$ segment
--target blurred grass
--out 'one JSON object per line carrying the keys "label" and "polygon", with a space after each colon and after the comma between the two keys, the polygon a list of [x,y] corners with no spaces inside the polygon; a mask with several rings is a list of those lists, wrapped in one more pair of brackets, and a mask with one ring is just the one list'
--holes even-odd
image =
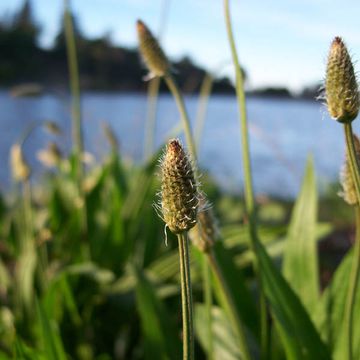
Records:
{"label": "blurred grass", "polygon": [[[2,202],[0,214],[1,253],[0,270],[0,353],[5,358],[10,358],[17,352],[28,358],[50,358],[52,352],[65,353],[68,358],[144,358],[148,348],[163,349],[165,358],[174,358],[174,353],[164,348],[162,337],[174,343],[170,348],[181,340],[180,328],[179,277],[175,238],[169,233],[169,247],[164,246],[163,224],[153,209],[152,204],[159,185],[155,174],[158,154],[143,166],[124,163],[118,153],[111,152],[102,164],[95,165],[84,177],[83,186],[88,205],[87,210],[89,229],[87,240],[90,251],[90,261],[85,262],[81,254],[83,226],[79,212],[83,209],[79,200],[71,159],[63,158],[56,171],[48,174],[41,185],[35,185],[30,205],[33,216],[34,232],[29,241],[33,251],[23,251],[22,245],[27,232],[23,225],[24,204],[21,193]],[[240,282],[251,288],[254,280],[247,253],[248,231],[241,198],[221,193],[208,177],[203,186],[215,206],[224,240],[217,244],[215,249],[220,264],[230,283],[235,280],[232,291],[247,328],[256,337],[258,324],[251,293],[246,306],[244,295],[237,294],[240,276],[244,278]],[[272,247],[285,241],[292,203],[269,198],[263,201],[258,211],[260,238],[275,261],[282,256],[283,246],[273,253]],[[352,219],[341,199],[334,197],[332,190],[329,195],[320,200],[320,221],[329,224],[318,236],[331,238],[332,234],[338,231],[346,233],[351,230]],[[202,264],[195,255],[191,261],[195,302],[201,304],[203,300],[201,282]],[[158,325],[158,340],[152,339],[153,320],[148,312],[166,314],[169,319]],[[197,357],[204,358],[201,346],[205,346],[200,333],[196,346]],[[213,330],[215,353],[218,345],[217,322],[215,314]],[[45,249],[46,259],[45,265],[40,265],[39,248]],[[26,311],[22,304],[25,297],[30,309],[38,307],[38,311]],[[29,271],[29,255],[36,271]],[[323,267],[322,272],[331,271],[335,264],[330,264],[330,270]],[[42,277],[35,276],[41,268]],[[174,329],[170,333],[166,326],[170,326]]]}

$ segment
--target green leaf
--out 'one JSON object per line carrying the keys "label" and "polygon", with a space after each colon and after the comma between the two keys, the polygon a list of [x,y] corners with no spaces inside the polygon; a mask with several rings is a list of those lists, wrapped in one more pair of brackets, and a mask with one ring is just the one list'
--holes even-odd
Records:
{"label": "green leaf", "polygon": [[9,286],[10,288],[11,283],[10,276],[6,267],[2,261],[1,257],[0,259],[0,292],[5,293],[3,294],[7,293]]}
{"label": "green leaf", "polygon": [[[334,274],[331,282],[323,293],[316,317],[318,327],[322,336],[329,345],[333,353],[334,360],[342,360],[346,345],[343,328],[343,321],[344,317],[349,284],[349,276],[351,269],[353,258],[353,249],[344,258]],[[353,349],[354,359],[360,358],[360,327],[360,322],[356,320],[360,318],[360,282],[357,289],[354,307],[353,327],[354,335]]]}
{"label": "green leaf", "polygon": [[52,360],[66,360],[67,358],[63,346],[62,341],[60,337],[58,328],[55,322],[51,319],[48,316],[40,301],[36,301],[37,312],[40,326],[41,330],[41,334],[42,342],[47,359]]}
{"label": "green leaf", "polygon": [[312,158],[309,156],[301,190],[294,207],[292,214],[284,251],[283,266],[283,274],[310,314],[313,314],[319,300],[319,277],[316,230],[317,222],[317,194],[315,177]]}
{"label": "green leaf", "polygon": [[330,359],[329,353],[327,348],[322,341],[302,303],[278,270],[273,263],[260,242],[256,239],[255,244],[255,249],[259,263],[261,278],[268,301],[274,317],[277,323],[278,329],[285,347],[288,359]]}
{"label": "green leaf", "polygon": [[[237,339],[232,327],[226,315],[222,309],[214,305],[211,312],[212,318],[213,353],[212,356],[213,359],[230,360],[236,360],[241,359],[241,355],[237,345]],[[195,306],[194,319],[195,331],[202,347],[208,354],[209,348],[207,322],[206,306],[202,304],[196,304]]]}
{"label": "green leaf", "polygon": [[47,358],[44,354],[27,346],[19,337],[17,337],[14,342],[13,351],[13,356],[12,358],[16,360],[46,360]]}
{"label": "green leaf", "polygon": [[110,270],[100,267],[96,264],[92,262],[88,262],[86,263],[77,264],[68,266],[62,271],[66,274],[71,275],[79,275],[86,276],[92,279],[101,285],[104,285],[110,283],[115,280],[115,274]]}
{"label": "green leaf", "polygon": [[30,310],[33,303],[34,289],[34,279],[37,261],[37,256],[34,241],[34,239],[26,234],[23,234],[24,238],[24,243],[21,248],[21,252],[18,259],[16,276],[17,284],[16,288],[18,293],[19,299],[26,308]]}
{"label": "green leaf", "polygon": [[177,331],[163,304],[156,295],[154,288],[140,271],[136,271],[137,280],[136,295],[137,307],[140,315],[145,347],[144,352],[144,359],[181,359],[181,353],[180,344]]}
{"label": "green leaf", "polygon": [[[259,321],[255,303],[253,296],[250,293],[246,285],[246,281],[241,269],[237,268],[234,263],[230,251],[224,247],[221,242],[217,242],[213,248],[214,254],[221,269],[227,286],[233,298],[238,313],[240,318],[252,332],[256,338],[259,334]],[[214,283],[214,291],[218,299],[222,299],[221,288],[216,280]]]}

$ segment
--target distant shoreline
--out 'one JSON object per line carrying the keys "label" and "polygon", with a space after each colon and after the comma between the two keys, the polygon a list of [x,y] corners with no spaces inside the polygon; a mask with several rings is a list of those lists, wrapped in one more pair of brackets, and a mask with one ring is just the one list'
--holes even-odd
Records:
{"label": "distant shoreline", "polygon": [[[51,94],[63,94],[68,92],[68,89],[64,86],[57,87],[49,86],[45,86],[39,83],[26,83],[14,86],[0,87],[1,91],[7,92],[14,97],[34,97]],[[304,101],[309,101],[316,102],[316,94],[313,97],[300,95],[297,96],[290,93],[287,94],[281,93],[282,94],[270,93],[266,89],[262,91],[257,90],[247,91],[246,94],[248,98],[283,100]],[[147,91],[146,87],[146,83],[144,83],[144,89],[135,90],[122,88],[116,89],[112,88],[108,89],[101,89],[83,88],[82,91],[87,93],[108,94],[124,94],[133,95],[141,94],[146,95]],[[213,91],[210,95],[223,96],[236,96],[234,88],[232,91]],[[200,95],[196,92],[191,92],[185,92],[185,95],[191,97]],[[162,89],[159,93],[160,95],[169,94],[168,89]]]}

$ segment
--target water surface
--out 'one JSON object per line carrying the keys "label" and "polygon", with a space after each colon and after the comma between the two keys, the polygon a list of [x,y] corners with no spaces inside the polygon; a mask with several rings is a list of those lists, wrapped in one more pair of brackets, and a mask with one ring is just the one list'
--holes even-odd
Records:
{"label": "water surface", "polygon": [[[284,196],[294,196],[298,191],[307,157],[310,153],[314,158],[320,190],[324,189],[327,183],[337,180],[344,153],[344,140],[341,126],[329,118],[321,104],[314,102],[288,100],[249,98],[248,103],[248,112],[250,127],[250,142],[256,192]],[[40,129],[36,130],[25,145],[26,157],[34,168],[34,175],[37,179],[42,176],[44,169],[36,159],[35,153],[49,141],[56,140],[64,151],[68,151],[71,142],[70,131],[70,106],[68,97],[50,94],[34,98],[11,98],[6,91],[0,91],[1,125],[0,160],[3,165],[0,169],[0,186],[3,191],[9,186],[10,176],[8,164],[9,148],[32,121],[48,119],[56,121],[64,130],[64,136],[57,139]],[[146,96],[142,94],[104,93],[85,92],[82,99],[85,140],[86,149],[94,154],[99,161],[105,156],[109,149],[101,127],[101,122],[108,122],[117,134],[122,154],[136,161],[141,161],[143,157],[144,131],[144,123],[146,115]],[[242,178],[241,167],[240,136],[236,98],[232,96],[211,96],[199,156],[200,166],[208,171],[224,189],[237,192],[241,189]],[[179,119],[173,99],[168,95],[161,95],[159,99],[156,135],[156,146],[163,144],[164,138],[175,125]],[[192,119],[195,117],[198,101],[196,96],[186,97],[186,104]],[[355,120],[354,129],[360,129]]]}

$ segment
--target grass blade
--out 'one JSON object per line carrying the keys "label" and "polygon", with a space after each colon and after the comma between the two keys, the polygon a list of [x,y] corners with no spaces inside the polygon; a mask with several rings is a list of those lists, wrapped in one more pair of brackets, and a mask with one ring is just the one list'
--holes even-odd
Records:
{"label": "grass blade", "polygon": [[295,292],[299,297],[310,314],[314,312],[319,300],[319,276],[317,250],[316,242],[317,202],[317,198],[316,183],[312,158],[309,158],[307,163],[306,170],[302,185],[301,191],[296,202],[292,215],[284,252],[283,267],[283,272],[284,276],[292,286]]}
{"label": "grass blade", "polygon": [[136,271],[137,280],[136,295],[137,307],[140,315],[145,344],[144,355],[145,359],[180,359],[181,349],[176,330],[171,321],[161,301],[156,296],[154,288],[140,271]]}
{"label": "grass blade", "polygon": [[[329,345],[329,347],[332,351],[333,358],[336,360],[341,360],[346,352],[346,347],[347,343],[344,334],[343,320],[345,315],[345,309],[349,285],[349,276],[354,255],[353,249],[345,257],[337,269],[330,284],[323,293],[317,314],[316,321],[317,325],[322,336]],[[359,321],[354,320],[353,336],[354,340],[353,345],[353,349],[354,359],[360,358],[360,352],[360,325]],[[360,289],[358,285],[355,299],[354,312],[354,319],[360,319]]]}
{"label": "grass blade", "polygon": [[[211,311],[213,322],[212,326],[213,334],[212,332],[213,340],[213,351],[212,355],[213,359],[232,360],[236,360],[241,359],[240,351],[236,345],[237,343],[236,336],[229,322],[227,317],[221,308],[213,306]],[[209,340],[207,334],[207,312],[204,304],[196,304],[195,309],[195,328],[197,336],[202,346],[208,354],[210,347]]]}
{"label": "grass blade", "polygon": [[58,332],[58,330],[51,321],[45,311],[40,301],[36,301],[37,312],[42,336],[42,341],[46,356],[47,359],[52,360],[66,360],[67,358],[63,346],[62,341]]}
{"label": "grass blade", "polygon": [[264,289],[274,317],[278,325],[281,337],[285,345],[287,355],[289,359],[330,359],[329,351],[322,341],[303,305],[279,271],[272,262],[261,243],[258,240],[255,245],[255,250],[258,257]]}

